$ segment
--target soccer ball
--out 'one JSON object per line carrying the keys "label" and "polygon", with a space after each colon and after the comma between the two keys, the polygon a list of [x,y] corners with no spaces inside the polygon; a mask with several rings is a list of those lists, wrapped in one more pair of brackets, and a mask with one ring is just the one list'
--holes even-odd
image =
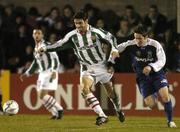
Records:
{"label": "soccer ball", "polygon": [[19,106],[17,102],[14,100],[10,100],[6,102],[5,102],[3,106],[3,112],[8,115],[13,115],[17,114],[19,110]]}

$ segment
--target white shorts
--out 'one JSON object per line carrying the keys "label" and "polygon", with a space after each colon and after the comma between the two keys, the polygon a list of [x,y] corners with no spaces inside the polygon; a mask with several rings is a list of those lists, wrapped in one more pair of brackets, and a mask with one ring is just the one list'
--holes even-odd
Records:
{"label": "white shorts", "polygon": [[52,71],[48,70],[49,71],[45,71],[40,73],[39,74],[37,82],[37,91],[44,90],[56,90],[58,86],[58,72],[56,72],[56,78],[52,80],[51,79]]}
{"label": "white shorts", "polygon": [[113,74],[107,72],[107,66],[106,68],[105,64],[95,64],[90,66],[89,66],[87,70],[83,71],[81,71],[80,82],[82,80],[81,78],[84,76],[89,76],[89,78],[93,80],[95,85],[97,82],[105,83],[109,82],[113,75]]}

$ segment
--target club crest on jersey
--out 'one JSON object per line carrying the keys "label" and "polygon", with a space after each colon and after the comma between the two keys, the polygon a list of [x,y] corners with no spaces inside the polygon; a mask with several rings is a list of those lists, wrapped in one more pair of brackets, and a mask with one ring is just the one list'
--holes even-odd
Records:
{"label": "club crest on jersey", "polygon": [[139,57],[141,56],[141,52],[140,51],[136,51],[136,56]]}
{"label": "club crest on jersey", "polygon": [[79,49],[80,51],[90,49],[97,46],[98,45],[84,45],[86,46],[79,47]]}
{"label": "club crest on jersey", "polygon": [[148,51],[147,53],[147,57],[148,59],[152,58],[152,51]]}
{"label": "club crest on jersey", "polygon": [[94,35],[92,35],[91,38],[94,43],[96,40],[96,36]]}

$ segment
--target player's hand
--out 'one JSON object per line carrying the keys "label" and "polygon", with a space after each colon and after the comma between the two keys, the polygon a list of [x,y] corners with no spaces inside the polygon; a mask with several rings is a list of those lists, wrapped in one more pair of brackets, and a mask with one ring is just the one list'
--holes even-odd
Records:
{"label": "player's hand", "polygon": [[27,76],[25,74],[21,74],[19,78],[21,82],[23,82],[25,77]]}
{"label": "player's hand", "polygon": [[119,52],[117,51],[112,51],[111,53],[111,57],[114,59],[118,57],[120,57]]}
{"label": "player's hand", "polygon": [[145,66],[143,69],[143,75],[144,73],[147,77],[149,75],[152,69],[151,66]]}
{"label": "player's hand", "polygon": [[113,72],[114,74],[114,70],[113,63],[109,62],[108,61],[106,65],[107,67],[107,72],[112,74]]}
{"label": "player's hand", "polygon": [[114,69],[112,65],[111,67],[108,67],[108,73],[114,74],[112,73],[114,73]]}

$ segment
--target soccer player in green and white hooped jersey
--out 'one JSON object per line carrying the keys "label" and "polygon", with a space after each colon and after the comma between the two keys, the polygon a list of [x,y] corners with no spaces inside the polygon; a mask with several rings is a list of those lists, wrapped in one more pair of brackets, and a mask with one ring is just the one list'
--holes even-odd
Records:
{"label": "soccer player in green and white hooped jersey", "polygon": [[62,119],[63,109],[55,99],[55,98],[48,94],[49,91],[52,90],[56,90],[58,86],[58,73],[59,63],[59,59],[56,53],[57,52],[46,53],[42,54],[37,52],[37,50],[38,48],[48,44],[50,43],[46,43],[43,39],[43,34],[41,29],[34,29],[33,32],[33,36],[35,43],[34,60],[29,68],[25,73],[20,76],[21,81],[23,81],[25,76],[26,77],[27,77],[34,73],[38,70],[39,74],[37,82],[37,88],[38,94],[44,106],[48,111],[52,113],[52,115],[51,119]]}
{"label": "soccer player in green and white hooped jersey", "polygon": [[113,89],[112,83],[110,80],[113,75],[113,71],[106,65],[108,61],[107,60],[106,55],[103,51],[102,44],[106,44],[106,43],[111,45],[111,49],[112,51],[116,50],[114,45],[116,41],[116,40],[110,33],[93,27],[88,24],[88,17],[86,13],[82,11],[80,11],[75,14],[74,18],[74,22],[76,29],[73,30],[67,34],[66,34],[64,38],[58,41],[54,44],[49,46],[46,46],[39,48],[38,52],[45,52],[45,51],[49,52],[54,51],[60,49],[62,50],[69,47],[74,49],[75,53],[77,56],[79,60],[81,66],[80,81],[80,85],[82,89],[82,94],[87,103],[94,111],[98,116],[96,120],[96,125],[100,125],[107,122],[108,120],[107,116],[106,116],[101,107],[98,100],[97,99],[93,94],[91,91],[91,87],[98,82],[101,82],[107,91],[107,93],[114,106],[115,109],[118,117],[121,122],[124,122],[125,119],[124,114],[120,109],[119,97],[116,95]]}

